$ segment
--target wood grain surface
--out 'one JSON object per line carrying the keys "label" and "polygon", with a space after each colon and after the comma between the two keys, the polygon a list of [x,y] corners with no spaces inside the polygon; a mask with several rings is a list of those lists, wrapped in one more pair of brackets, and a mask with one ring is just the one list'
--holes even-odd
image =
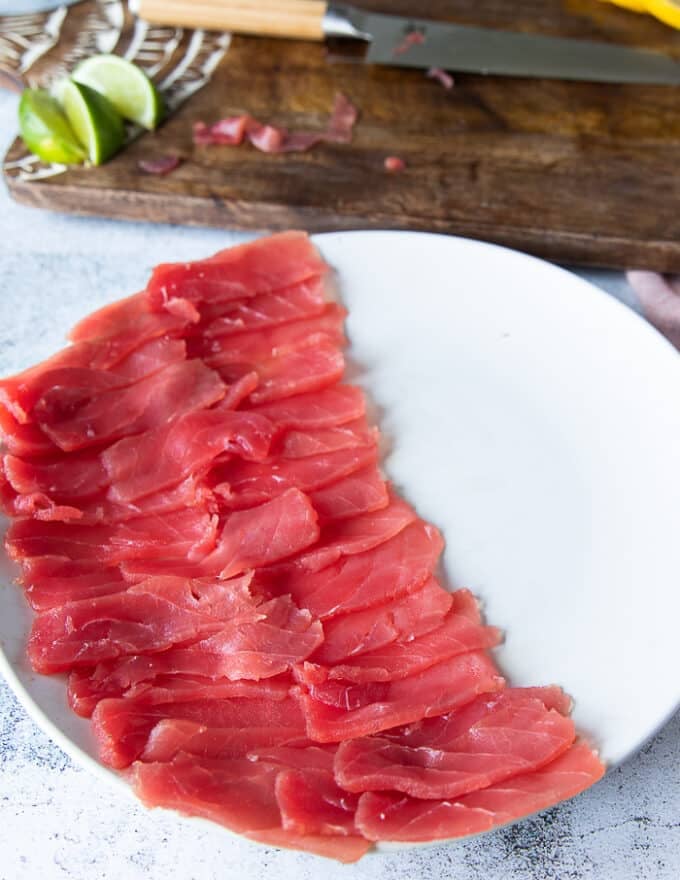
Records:
{"label": "wood grain surface", "polygon": [[[10,192],[16,200],[41,208],[130,219],[259,230],[301,227],[312,231],[366,228],[402,228],[452,233],[498,242],[559,261],[620,268],[633,266],[680,272],[680,90],[672,87],[612,85],[460,75],[449,92],[419,71],[364,66],[355,59],[338,60],[338,46],[283,40],[236,37],[207,85],[191,97],[156,133],[143,135],[112,161],[99,168],[76,168],[42,180],[22,180],[14,170],[4,172]],[[596,39],[663,50],[680,59],[680,34],[655,21],[593,0],[428,0],[417,7],[419,16],[539,33]],[[192,123],[246,112],[288,128],[323,129],[337,91],[343,91],[362,111],[351,145],[322,144],[305,154],[266,155],[249,146],[194,146],[191,135]],[[142,173],[137,162],[175,152],[185,160],[177,170],[163,178]],[[414,5],[406,0],[375,0],[361,4],[375,10],[407,15]],[[392,154],[404,159],[408,168],[398,175],[384,171],[383,161]],[[16,140],[6,157],[11,163],[25,151]]]}

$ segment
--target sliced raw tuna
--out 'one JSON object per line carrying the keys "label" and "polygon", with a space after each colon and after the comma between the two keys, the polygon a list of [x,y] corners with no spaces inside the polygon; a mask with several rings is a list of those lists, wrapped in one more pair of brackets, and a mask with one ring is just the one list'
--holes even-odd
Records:
{"label": "sliced raw tuna", "polygon": [[180,754],[168,763],[136,763],[133,772],[133,783],[140,798],[149,806],[161,806],[210,819],[248,837],[280,847],[287,846],[337,858],[343,861],[354,861],[366,852],[370,844],[356,835],[339,837],[328,835],[300,834],[281,828],[281,816],[276,798],[275,785],[280,769],[276,765],[261,761],[254,762],[244,759],[218,760]]}
{"label": "sliced raw tuna", "polygon": [[232,302],[215,304],[205,303],[201,306],[201,325],[197,328],[207,340],[280,325],[319,314],[324,310],[326,303],[323,278],[319,276],[314,276],[301,283],[267,293]]}
{"label": "sliced raw tuna", "polygon": [[303,347],[310,347],[318,341],[329,341],[338,346],[344,346],[346,342],[343,328],[346,311],[335,303],[328,303],[320,314],[277,326],[210,339],[202,339],[200,345],[193,345],[191,349],[192,355],[202,357],[209,366],[216,368],[232,363],[257,363],[274,358]]}
{"label": "sliced raw tuna", "polygon": [[146,684],[153,685],[160,676],[176,675],[202,677],[207,679],[250,680],[258,681],[279,675],[307,658],[323,640],[322,624],[312,620],[310,614],[296,608],[286,596],[259,605],[255,613],[223,623],[217,632],[187,647],[170,648],[152,656],[131,656],[115,662],[101,663],[90,673],[78,674],[69,683],[72,705],[79,704],[90,714],[96,703],[103,698],[141,694]]}
{"label": "sliced raw tuna", "polygon": [[[108,661],[97,665],[93,674],[87,669],[74,669],[69,674],[67,695],[70,706],[74,712],[82,717],[91,717],[99,701],[123,697],[141,707],[150,708],[199,701],[217,701],[239,697],[280,698],[281,683],[273,680],[262,683],[255,694],[252,689],[252,681],[242,680],[232,681],[224,677],[210,677],[178,673],[154,675],[153,670],[155,655],[140,655],[127,658],[119,663]],[[107,669],[115,670],[110,676],[105,673]],[[148,671],[148,681],[143,679]],[[284,692],[288,690],[287,683]]]}
{"label": "sliced raw tuna", "polygon": [[[177,702],[170,699],[165,703],[145,705],[143,701],[128,698],[106,699],[99,702],[92,715],[93,729],[102,762],[119,769],[127,766],[141,755],[145,747],[149,734],[156,723],[162,719],[169,718],[192,721],[208,727],[228,727],[245,729],[268,727],[273,729],[291,727],[304,730],[304,723],[296,699],[287,696],[273,697],[268,692],[265,698],[254,697],[186,700]],[[255,691],[263,686],[259,683],[246,682]],[[238,683],[229,683],[233,687]]]}
{"label": "sliced raw tuna", "polygon": [[225,581],[205,578],[191,580],[169,576],[152,577],[129,588],[132,593],[144,593],[158,596],[178,607],[222,621],[231,620],[245,612],[248,617],[254,604],[259,604],[264,598],[253,582],[253,573],[251,572],[241,577]]}
{"label": "sliced raw tuna", "polygon": [[80,520],[83,516],[82,511],[74,507],[58,504],[42,493],[32,493],[28,495],[17,495],[9,483],[4,473],[0,473],[0,508],[8,515],[14,517],[32,517],[38,520],[56,520],[63,521]]}
{"label": "sliced raw tuna", "polygon": [[234,382],[228,386],[224,398],[213,408],[216,410],[233,410],[239,408],[241,405],[257,387],[259,380],[258,374],[255,371],[244,374]]}
{"label": "sliced raw tuna", "polygon": [[278,848],[284,848],[304,851],[347,864],[356,862],[372,848],[372,844],[362,836],[298,835],[291,831],[287,831],[279,827],[251,832],[243,835],[249,839]]}
{"label": "sliced raw tuna", "polygon": [[229,383],[247,371],[255,370],[259,378],[258,386],[251,394],[249,398],[254,405],[283,399],[293,396],[319,391],[339,381],[344,371],[344,358],[341,352],[329,337],[320,337],[313,345],[288,352],[276,357],[253,364],[227,364],[219,367],[220,375]]}
{"label": "sliced raw tuna", "polygon": [[10,557],[17,560],[27,557],[58,555],[76,561],[89,561],[112,565],[124,560],[139,559],[173,559],[200,558],[214,548],[218,520],[202,508],[187,508],[163,516],[153,515],[115,524],[86,526],[61,522],[44,522],[28,519],[14,520],[7,533],[6,546]]}
{"label": "sliced raw tuna", "polygon": [[103,495],[80,504],[79,510],[82,516],[78,521],[82,524],[94,525],[104,523],[116,524],[140,517],[162,516],[188,508],[204,510],[211,514],[216,514],[219,508],[212,492],[198,476],[191,475],[175,486],[155,492],[133,502],[116,502]]}
{"label": "sliced raw tuna", "polygon": [[306,687],[300,693],[301,706],[306,720],[308,737],[319,742],[335,742],[376,733],[398,725],[449,712],[469,702],[481,693],[500,691],[504,684],[491,659],[483,652],[473,651],[442,661],[408,678],[389,682],[371,682],[360,684],[331,681]]}
{"label": "sliced raw tuna", "polygon": [[[235,459],[215,469],[211,475],[215,483],[214,490],[220,497],[222,505],[228,509],[244,509],[264,503],[292,488],[308,492],[327,486],[357,471],[375,463],[378,455],[375,447],[367,446],[339,450],[299,459],[275,459],[256,463]],[[244,417],[256,413],[243,413]]]}
{"label": "sliced raw tuna", "polygon": [[274,795],[274,785],[278,767],[267,764],[250,762],[246,759],[212,759],[180,754],[167,763],[137,763],[133,771],[133,783],[140,798],[148,806],[161,806],[178,810],[186,814],[208,818],[241,833],[280,825],[279,812]]}
{"label": "sliced raw tuna", "polygon": [[342,558],[319,572],[303,572],[288,566],[285,572],[277,571],[274,581],[277,592],[291,594],[298,605],[309,609],[313,615],[324,620],[331,617],[376,606],[413,592],[423,585],[435,569],[443,547],[441,535],[433,526],[417,521],[406,528],[390,540],[364,553]]}
{"label": "sliced raw tuna", "polygon": [[104,568],[98,564],[71,561],[65,558],[48,556],[22,560],[22,572],[20,580],[31,607],[37,611],[44,611],[84,599],[90,599],[123,591],[129,586],[117,568]]}
{"label": "sliced raw tuna", "polygon": [[150,733],[145,747],[140,759],[147,762],[169,762],[180,752],[201,757],[229,759],[239,757],[245,757],[251,750],[291,744],[305,745],[310,743],[306,740],[304,727],[224,728],[206,726],[192,721],[172,719],[164,719],[156,724]]}
{"label": "sliced raw tuna", "polygon": [[246,459],[261,460],[267,455],[274,431],[272,423],[263,416],[253,413],[224,410],[201,410],[187,413],[170,422],[151,429],[143,434],[121,439],[102,454],[101,460],[111,486],[107,495],[112,501],[131,502],[175,485],[192,474],[202,473],[220,453],[227,452]]}
{"label": "sliced raw tuna", "polygon": [[329,666],[382,648],[398,640],[406,643],[438,627],[443,621],[453,602],[452,595],[440,587],[435,578],[429,577],[421,587],[409,594],[368,609],[334,617],[324,622],[324,641],[311,658],[314,662]]}
{"label": "sliced raw tuna", "polygon": [[[69,603],[40,614],[34,619],[28,649],[31,662],[36,671],[48,674],[77,667],[90,666],[102,661],[135,654],[162,651],[174,645],[196,641],[220,630],[223,625],[215,618],[182,608],[156,595],[132,590]],[[255,605],[248,612],[256,618]]]}
{"label": "sliced raw tuna", "polygon": [[174,314],[167,312],[160,315],[150,310],[145,291],[126,298],[113,302],[90,314],[75,325],[69,333],[69,339],[78,344],[85,341],[96,346],[90,349],[94,354],[89,356],[90,366],[107,368],[118,362],[124,356],[148,340],[167,335],[177,336],[200,317],[197,311],[179,310]]}
{"label": "sliced raw tuna", "polygon": [[71,451],[115,440],[122,436],[138,433],[160,425],[181,414],[210,406],[224,396],[226,389],[216,372],[205,366],[201,361],[193,360],[170,365],[154,375],[127,386],[100,393],[73,412],[63,413],[62,417],[46,419],[44,413],[40,424],[41,428],[62,450]]}
{"label": "sliced raw tuna", "polygon": [[89,453],[77,456],[61,456],[54,458],[28,461],[13,455],[4,455],[3,465],[8,481],[17,493],[26,495],[41,493],[58,502],[71,502],[76,506],[79,501],[96,496],[108,483],[107,474],[98,455]]}
{"label": "sliced raw tuna", "polygon": [[474,598],[466,591],[458,591],[454,596],[454,605],[440,626],[410,641],[395,641],[382,648],[362,654],[331,667],[327,667],[306,663],[300,673],[301,681],[320,682],[327,680],[339,680],[345,683],[354,682],[390,681],[405,678],[447,659],[469,651],[493,648],[501,641],[501,633],[497,628],[485,626],[470,618],[460,606],[466,601],[465,595],[474,603]]}
{"label": "sliced raw tuna", "polygon": [[107,355],[112,351],[108,344],[89,342],[69,346],[42,363],[12,377],[0,381],[0,401],[19,422],[40,421],[41,415],[48,416],[54,410],[63,411],[80,406],[95,394],[126,385],[153,374],[164,367],[185,359],[186,349],[183,341],[161,337],[144,342],[139,348],[127,349],[111,364],[104,358],[105,368],[99,365],[99,350],[103,347]]}
{"label": "sliced raw tuna", "polygon": [[494,697],[478,697],[474,704],[484,704],[486,711],[465,731],[446,739],[441,734],[441,725],[432,724],[433,740],[427,740],[429,719],[416,724],[416,737],[410,737],[408,727],[403,733],[389,731],[385,734],[342,742],[337,752],[335,770],[338,783],[351,791],[400,791],[417,798],[434,799],[459,797],[516,775],[540,768],[556,758],[570,747],[575,737],[573,722],[552,709],[548,710],[540,699],[515,694],[509,689]]}
{"label": "sliced raw tuna", "polygon": [[481,833],[531,814],[575,795],[597,782],[604,773],[604,767],[593,750],[584,743],[578,742],[562,755],[542,769],[519,775],[456,799],[436,800],[417,800],[408,796],[387,792],[362,794],[355,819],[358,827],[369,840],[426,841],[462,837]]}
{"label": "sliced raw tuna", "polygon": [[282,828],[303,835],[312,834],[346,836],[356,836],[354,817],[358,801],[358,795],[353,795],[343,789],[336,783],[332,772],[311,769],[306,771],[291,769],[287,769],[277,775],[275,790],[277,803],[281,812]]}
{"label": "sliced raw tuna", "polygon": [[40,429],[37,425],[29,424],[20,424],[4,405],[0,404],[0,442],[8,453],[24,458],[33,458],[58,454],[59,450],[55,445]]}
{"label": "sliced raw tuna", "polygon": [[322,524],[347,519],[380,510],[389,504],[389,495],[386,483],[377,467],[369,466],[345,477],[328,486],[309,492],[309,496]]}
{"label": "sliced raw tuna", "polygon": [[409,504],[392,494],[388,505],[380,510],[328,525],[322,530],[317,546],[297,556],[292,563],[298,568],[306,571],[315,572],[325,568],[343,557],[364,553],[384,543],[397,535],[417,519],[416,513]]}
{"label": "sliced raw tuna", "polygon": [[[90,370],[94,367],[92,362],[97,350],[97,345],[92,343],[82,343],[64,348],[48,359],[13,376],[0,380],[0,404],[18,423],[23,424],[29,421],[29,412],[35,402],[44,391],[51,386],[51,377],[70,370]],[[112,363],[119,358],[111,356]],[[110,365],[107,360],[106,366]]]}
{"label": "sliced raw tuna", "polygon": [[133,350],[120,361],[111,368],[111,372],[122,379],[126,379],[130,383],[151,375],[169,365],[186,359],[186,344],[184,340],[172,338],[168,336],[161,336],[149,340]]}
{"label": "sliced raw tuna", "polygon": [[331,427],[354,421],[365,414],[365,398],[363,393],[358,387],[346,385],[337,385],[318,392],[300,395],[252,407],[253,411],[257,411],[271,419],[279,429],[295,429],[308,430]]}
{"label": "sliced raw tuna", "polygon": [[146,295],[151,309],[157,312],[172,309],[172,301],[179,298],[198,304],[203,302],[218,303],[242,299],[279,290],[306,281],[324,274],[327,267],[305,233],[301,232],[287,232],[221,251],[209,259],[190,263],[161,264],[154,269],[146,290]]}
{"label": "sliced raw tuna", "polygon": [[347,424],[304,431],[292,429],[286,432],[280,438],[275,447],[276,454],[286,459],[297,459],[352,448],[377,445],[379,435],[377,429],[369,426],[363,417]]}
{"label": "sliced raw tuna", "polygon": [[[141,577],[166,573],[187,577],[213,577],[228,578],[250,569],[274,564],[305,549],[318,539],[319,531],[316,514],[306,495],[296,489],[290,489],[268,503],[250,509],[229,514],[212,553],[195,563],[178,560],[170,565],[166,561],[147,558],[123,564],[123,571],[130,580],[137,580]],[[287,591],[277,591],[278,596]]]}

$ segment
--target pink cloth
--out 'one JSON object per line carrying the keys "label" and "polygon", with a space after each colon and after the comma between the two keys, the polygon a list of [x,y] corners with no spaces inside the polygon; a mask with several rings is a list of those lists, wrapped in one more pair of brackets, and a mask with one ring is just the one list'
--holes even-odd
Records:
{"label": "pink cloth", "polygon": [[670,340],[676,348],[680,349],[680,275],[666,276],[648,271],[628,271],[627,279],[637,296],[644,314],[648,321]]}

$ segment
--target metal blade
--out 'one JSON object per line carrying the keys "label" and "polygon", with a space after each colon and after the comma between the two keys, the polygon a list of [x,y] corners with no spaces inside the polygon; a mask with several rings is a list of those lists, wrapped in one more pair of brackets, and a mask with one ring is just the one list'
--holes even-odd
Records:
{"label": "metal blade", "polygon": [[680,65],[667,56],[656,52],[621,47],[603,43],[504,31],[368,13],[349,7],[331,5],[330,9],[335,10],[351,23],[355,36],[360,33],[370,40],[366,61],[370,63],[421,68],[436,67],[454,71],[513,76],[624,83],[680,84]]}

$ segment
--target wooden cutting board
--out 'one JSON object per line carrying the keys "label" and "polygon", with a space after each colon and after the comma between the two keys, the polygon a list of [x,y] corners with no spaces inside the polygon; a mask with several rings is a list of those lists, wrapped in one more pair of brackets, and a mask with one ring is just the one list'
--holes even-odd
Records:
{"label": "wooden cutting board", "polygon": [[[145,134],[101,168],[72,168],[60,174],[33,180],[16,166],[25,149],[17,139],[6,156],[5,177],[12,196],[21,203],[57,210],[130,219],[259,230],[299,227],[314,231],[361,228],[400,228],[460,234],[506,244],[553,260],[611,267],[643,267],[680,272],[680,89],[671,87],[625,86],[459,75],[450,92],[418,71],[370,67],[336,58],[337,46],[235,37],[208,82],[174,113],[156,134]],[[663,50],[680,58],[680,34],[653,20],[592,0],[425,0],[417,7],[420,16],[539,33],[596,39]],[[193,146],[192,123],[246,112],[288,128],[319,129],[325,125],[336,91],[343,91],[362,111],[351,145],[322,145],[304,154],[266,155],[249,146]],[[137,162],[173,152],[184,158],[182,166],[163,178],[142,173]],[[406,0],[375,0],[362,4],[375,10],[407,15],[414,5]],[[382,163],[389,154],[403,157],[408,167],[402,174],[387,174]],[[128,14],[118,52],[136,38]],[[70,16],[87,15],[88,3],[71,9]],[[176,31],[174,39],[186,42],[192,35]]]}

